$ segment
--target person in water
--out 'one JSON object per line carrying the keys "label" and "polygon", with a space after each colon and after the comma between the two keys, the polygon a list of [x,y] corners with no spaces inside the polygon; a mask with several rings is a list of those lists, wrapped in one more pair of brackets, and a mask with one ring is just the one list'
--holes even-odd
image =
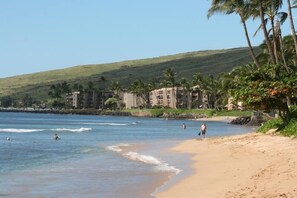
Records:
{"label": "person in water", "polygon": [[183,122],[182,127],[185,131],[186,127],[186,124],[184,123]]}
{"label": "person in water", "polygon": [[59,140],[60,138],[57,133],[55,133],[53,139],[55,140]]}
{"label": "person in water", "polygon": [[200,133],[198,134],[200,134],[205,138],[207,128],[206,123],[203,123],[200,128]]}

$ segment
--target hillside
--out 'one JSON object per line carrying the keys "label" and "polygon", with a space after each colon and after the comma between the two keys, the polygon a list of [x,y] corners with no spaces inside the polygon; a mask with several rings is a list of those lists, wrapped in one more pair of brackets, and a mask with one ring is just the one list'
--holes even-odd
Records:
{"label": "hillside", "polygon": [[[177,80],[183,77],[190,79],[193,75],[199,71],[203,74],[207,75],[211,74],[216,75],[222,72],[227,72],[237,66],[251,61],[251,59],[247,48],[234,48],[236,49],[212,50],[192,52],[146,59],[127,61],[105,64],[84,65],[72,67],[64,69],[36,73],[0,79],[0,97],[10,95],[16,98],[21,97],[27,93],[36,99],[41,99],[47,97],[50,85],[55,84],[59,82],[66,81],[71,84],[77,83],[82,84],[86,84],[91,81],[99,88],[104,88],[108,87],[112,80],[116,80],[120,82],[123,87],[128,87],[130,83],[137,79],[141,79],[144,81],[148,81],[154,78],[161,78],[164,70],[170,67],[177,73]],[[107,80],[102,81],[101,77],[103,77]]]}

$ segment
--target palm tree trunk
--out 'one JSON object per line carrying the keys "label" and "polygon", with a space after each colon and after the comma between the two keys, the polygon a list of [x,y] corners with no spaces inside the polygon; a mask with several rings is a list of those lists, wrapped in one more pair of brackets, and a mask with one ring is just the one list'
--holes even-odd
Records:
{"label": "palm tree trunk", "polygon": [[279,36],[280,48],[283,61],[284,66],[287,72],[288,74],[289,72],[289,70],[287,62],[285,58],[284,48],[283,47],[282,36],[280,33]]}
{"label": "palm tree trunk", "polygon": [[259,8],[260,14],[261,24],[265,39],[266,43],[271,59],[272,64],[276,64],[275,56],[274,55],[271,44],[268,34],[266,27],[266,23],[264,17],[264,12],[262,2],[259,2]]}
{"label": "palm tree trunk", "polygon": [[192,105],[192,92],[189,90],[187,90],[188,99],[187,97],[188,100],[187,105],[188,105],[188,109],[191,109]]}
{"label": "palm tree trunk", "polygon": [[279,64],[278,53],[277,41],[277,37],[275,28],[281,28],[279,27],[275,27],[274,21],[274,17],[270,18],[270,19],[272,31],[272,37],[273,49],[276,62],[276,64]]}
{"label": "palm tree trunk", "polygon": [[247,29],[245,21],[242,16],[241,19],[243,26],[244,30],[248,45],[249,49],[250,52],[253,60],[255,64],[259,69],[260,67],[260,66],[255,54],[251,44]]}
{"label": "palm tree trunk", "polygon": [[297,55],[297,37],[295,31],[294,23],[292,15],[291,6],[290,0],[287,0],[288,8],[288,12],[290,23],[292,35],[294,41],[295,49],[296,57]]}

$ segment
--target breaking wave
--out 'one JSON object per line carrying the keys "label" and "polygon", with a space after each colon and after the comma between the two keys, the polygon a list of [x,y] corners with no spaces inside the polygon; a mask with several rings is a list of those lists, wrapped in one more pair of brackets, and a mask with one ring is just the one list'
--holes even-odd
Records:
{"label": "breaking wave", "polygon": [[111,126],[126,126],[134,124],[137,124],[134,122],[132,123],[84,123],[82,124],[91,125],[96,125]]}
{"label": "breaking wave", "polygon": [[107,146],[106,149],[109,150],[117,152],[121,152],[122,150],[121,146],[122,147],[126,147],[131,145],[128,144],[117,144],[119,145]]}
{"label": "breaking wave", "polygon": [[83,132],[90,131],[93,129],[91,128],[79,128],[75,129],[65,128],[59,128],[55,129],[50,129],[53,131],[63,131],[78,132]]}
{"label": "breaking wave", "polygon": [[15,133],[28,133],[37,132],[44,131],[44,129],[24,129],[8,128],[3,128],[5,129],[0,129],[0,132],[4,132]]}
{"label": "breaking wave", "polygon": [[171,166],[167,163],[156,158],[156,157],[148,155],[138,154],[140,153],[129,151],[131,152],[121,152],[123,151],[121,147],[127,146],[131,146],[128,144],[118,144],[120,145],[115,145],[106,147],[107,150],[110,150],[116,152],[121,153],[122,156],[134,161],[138,161],[147,164],[154,165],[154,169],[158,171],[167,172],[173,172],[176,174],[180,173],[181,171],[181,170],[173,166]]}
{"label": "breaking wave", "polygon": [[177,174],[181,172],[181,170],[173,166],[171,166],[167,163],[160,160],[152,156],[147,155],[143,155],[135,152],[127,152],[122,155],[130,159],[135,161],[139,161],[144,163],[153,165],[157,166],[154,168],[159,171],[163,171],[167,172],[167,171],[171,172],[175,172]]}

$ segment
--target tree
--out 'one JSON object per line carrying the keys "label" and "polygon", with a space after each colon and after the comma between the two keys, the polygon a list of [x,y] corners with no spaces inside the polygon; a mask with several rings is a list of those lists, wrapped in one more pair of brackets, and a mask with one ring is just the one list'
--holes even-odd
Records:
{"label": "tree", "polygon": [[176,75],[173,69],[171,68],[167,68],[163,73],[164,80],[163,81],[163,85],[165,85],[165,87],[172,87],[176,86],[175,75],[176,77]]}
{"label": "tree", "polygon": [[13,104],[13,100],[11,96],[5,96],[1,98],[0,103],[1,101],[1,106],[4,107],[11,107]]}
{"label": "tree", "polygon": [[255,18],[259,17],[261,22],[260,28],[262,28],[262,29],[267,47],[270,57],[271,62],[272,64],[276,64],[276,60],[274,52],[272,46],[269,36],[269,34],[266,26],[267,22],[267,20],[265,20],[265,8],[269,7],[271,5],[271,1],[255,0],[251,0],[250,3],[250,15],[254,17]]}
{"label": "tree", "polygon": [[250,69],[245,69],[248,68],[244,66],[236,70],[240,72],[240,75],[233,73],[230,74],[234,76],[233,83],[237,85],[232,91],[232,95],[236,100],[240,100],[245,101],[246,105],[256,110],[268,111],[273,110],[277,110],[280,116],[285,124],[289,123],[290,119],[289,112],[289,107],[287,102],[287,98],[292,96],[296,94],[297,82],[297,72],[288,73],[285,68],[279,65],[266,64],[261,67],[261,69],[254,68]]}
{"label": "tree", "polygon": [[212,4],[210,9],[208,11],[208,18],[210,18],[213,14],[218,13],[230,14],[234,13],[239,15],[242,24],[249,49],[252,58],[257,67],[260,67],[259,63],[257,59],[250,40],[246,23],[246,21],[249,17],[249,5],[247,1],[243,0],[235,0],[231,1],[227,0],[212,0]]}
{"label": "tree", "polygon": [[118,100],[118,99],[113,97],[108,99],[107,99],[104,103],[107,107],[112,109],[115,110],[117,106],[119,101]]}
{"label": "tree", "polygon": [[25,107],[31,107],[33,103],[33,98],[28,94],[27,94],[23,97],[22,102]]}
{"label": "tree", "polygon": [[[137,80],[133,82],[130,86],[129,90],[138,97],[142,98],[145,103],[147,104],[149,101],[149,89],[147,85],[143,82],[141,80]],[[138,104],[140,103],[138,100]]]}
{"label": "tree", "polygon": [[122,91],[122,88],[119,82],[120,81],[112,81],[110,85],[109,89],[114,92],[116,96],[118,96],[120,91]]}
{"label": "tree", "polygon": [[171,103],[172,101],[172,106],[175,107],[177,106],[177,101],[176,103],[177,98],[177,94],[175,92],[175,88],[176,84],[175,77],[176,75],[173,69],[171,68],[167,68],[163,73],[163,78],[164,78],[162,82],[161,81],[161,86],[162,84],[165,88],[165,91],[167,92],[167,89],[166,88],[171,87],[172,87],[172,96]]}
{"label": "tree", "polygon": [[187,101],[187,108],[190,109],[191,109],[192,105],[192,87],[188,81],[184,78],[181,78],[180,85],[182,86],[183,90],[183,95],[184,97]]}
{"label": "tree", "polygon": [[288,8],[288,14],[290,22],[291,32],[294,43],[295,49],[295,53],[297,57],[297,38],[295,29],[294,22],[292,14],[292,10],[290,9],[295,8],[297,7],[296,3],[297,5],[297,1],[295,0],[293,2],[293,6],[292,8],[290,0],[287,0]]}
{"label": "tree", "polygon": [[61,92],[63,94],[69,94],[71,92],[70,85],[65,81],[64,80],[60,86]]}
{"label": "tree", "polygon": [[119,95],[121,90],[122,92],[122,88],[119,82],[120,81],[112,81],[110,85],[110,90],[114,92],[115,96],[113,97],[117,99],[117,107],[120,107],[120,97]]}

